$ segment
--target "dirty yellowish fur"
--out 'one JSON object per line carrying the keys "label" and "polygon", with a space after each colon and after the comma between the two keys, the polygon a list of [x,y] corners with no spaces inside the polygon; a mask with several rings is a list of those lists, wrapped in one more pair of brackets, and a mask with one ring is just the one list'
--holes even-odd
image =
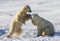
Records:
{"label": "dirty yellowish fur", "polygon": [[10,24],[10,28],[6,36],[9,37],[14,36],[12,37],[17,37],[18,36],[22,33],[22,29],[21,28],[22,24],[26,24],[24,23],[29,19],[27,13],[28,12],[30,11],[31,13],[31,10],[29,6],[27,5],[24,6],[19,10],[18,11],[14,17],[13,18]]}

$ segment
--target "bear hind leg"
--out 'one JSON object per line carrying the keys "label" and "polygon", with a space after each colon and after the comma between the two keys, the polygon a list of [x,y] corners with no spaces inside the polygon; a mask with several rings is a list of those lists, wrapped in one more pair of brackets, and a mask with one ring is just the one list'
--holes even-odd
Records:
{"label": "bear hind leg", "polygon": [[18,27],[16,27],[15,31],[12,36],[16,37],[17,36],[20,34],[21,34],[22,31],[20,26]]}

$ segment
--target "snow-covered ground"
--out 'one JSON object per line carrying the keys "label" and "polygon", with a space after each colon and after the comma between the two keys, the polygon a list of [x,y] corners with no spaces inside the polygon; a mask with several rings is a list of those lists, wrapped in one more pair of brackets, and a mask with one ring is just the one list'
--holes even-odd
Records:
{"label": "snow-covered ground", "polygon": [[[0,0],[0,41],[60,41],[60,21],[59,23],[60,19],[59,16],[60,18],[60,0]],[[37,13],[38,15],[46,19],[47,20],[48,20],[53,23],[53,24],[55,28],[55,35],[53,37],[47,36],[41,37],[43,36],[37,37],[37,27],[32,24],[31,21],[32,20],[27,21],[25,25],[22,26],[22,29],[23,33],[21,34],[22,35],[16,38],[10,37],[12,38],[5,38],[4,35],[8,32],[10,23],[11,20],[18,10],[20,8],[25,5],[27,4],[31,7],[32,11],[31,15],[32,14]]]}

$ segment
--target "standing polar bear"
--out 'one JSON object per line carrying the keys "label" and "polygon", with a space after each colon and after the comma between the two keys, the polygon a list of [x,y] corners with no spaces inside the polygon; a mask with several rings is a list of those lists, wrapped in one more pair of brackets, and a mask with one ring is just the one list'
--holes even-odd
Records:
{"label": "standing polar bear", "polygon": [[45,36],[43,35],[53,36],[55,32],[54,27],[52,23],[44,19],[36,14],[33,14],[29,16],[33,18],[31,18],[33,25],[36,25],[37,26],[38,34],[37,36]]}
{"label": "standing polar bear", "polygon": [[12,36],[15,37],[21,34],[22,30],[21,28],[22,24],[25,24],[25,20],[26,22],[29,18],[29,14],[28,16],[27,12],[31,12],[31,10],[29,6],[27,5],[24,6],[24,7],[19,10],[13,18],[11,22],[9,31],[6,36],[8,37]]}

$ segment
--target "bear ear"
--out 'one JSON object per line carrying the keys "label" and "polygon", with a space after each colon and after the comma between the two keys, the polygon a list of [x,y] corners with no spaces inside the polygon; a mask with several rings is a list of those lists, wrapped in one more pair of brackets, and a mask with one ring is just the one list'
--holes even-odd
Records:
{"label": "bear ear", "polygon": [[27,5],[28,11],[28,12],[32,12],[30,6]]}
{"label": "bear ear", "polygon": [[30,6],[29,5],[25,5],[25,7],[26,7],[28,12],[32,12]]}
{"label": "bear ear", "polygon": [[35,17],[39,15],[37,14],[31,14]]}

